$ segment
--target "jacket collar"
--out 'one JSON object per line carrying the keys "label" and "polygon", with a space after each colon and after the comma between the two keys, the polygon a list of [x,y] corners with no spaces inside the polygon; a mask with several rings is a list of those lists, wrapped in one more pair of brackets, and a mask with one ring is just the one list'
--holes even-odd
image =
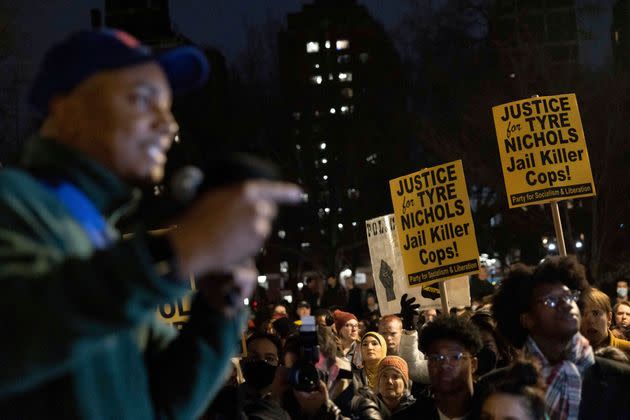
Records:
{"label": "jacket collar", "polygon": [[20,160],[21,166],[29,170],[37,177],[52,181],[61,180],[70,182],[81,190],[103,214],[109,216],[124,205],[128,205],[139,198],[139,193],[128,186],[118,177],[104,166],[85,155],[53,139],[34,136],[26,144]]}

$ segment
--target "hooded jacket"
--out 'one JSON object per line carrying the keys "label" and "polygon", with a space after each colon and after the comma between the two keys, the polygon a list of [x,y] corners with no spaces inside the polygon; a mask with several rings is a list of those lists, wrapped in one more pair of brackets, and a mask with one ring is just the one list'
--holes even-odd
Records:
{"label": "hooded jacket", "polygon": [[[34,138],[26,147],[19,169],[0,170],[0,286],[4,300],[0,312],[4,324],[0,355],[0,418],[124,419],[193,418],[199,415],[219,388],[237,344],[242,315],[227,319],[196,297],[192,303],[190,320],[179,333],[155,319],[156,306],[182,297],[187,291],[182,282],[160,275],[157,265],[172,256],[168,247],[149,237],[139,228],[133,238],[122,240],[115,225],[122,216],[132,211],[139,197],[109,170],[78,152],[50,139]],[[47,185],[64,182],[74,186],[102,216],[112,240],[104,249],[97,249],[77,218]]]}

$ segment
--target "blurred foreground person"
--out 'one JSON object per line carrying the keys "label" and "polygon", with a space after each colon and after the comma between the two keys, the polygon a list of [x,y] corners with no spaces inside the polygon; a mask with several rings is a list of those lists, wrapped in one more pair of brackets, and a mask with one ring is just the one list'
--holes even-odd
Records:
{"label": "blurred foreground person", "polygon": [[[227,186],[200,195],[185,213],[171,221],[178,228],[160,237],[148,236],[139,222],[133,237],[122,239],[116,225],[121,218],[132,219],[139,198],[132,186],[162,181],[167,152],[179,128],[171,113],[172,93],[198,87],[206,80],[208,64],[202,52],[192,47],[182,47],[157,57],[128,33],[112,30],[78,32],[48,50],[31,90],[30,102],[44,119],[38,134],[27,143],[18,168],[0,171],[0,281],[3,297],[11,302],[0,313],[6,325],[0,360],[0,418],[54,418],[115,419],[196,418],[216,394],[238,342],[243,318],[242,302],[256,286],[256,269],[243,263],[257,253],[270,230],[278,202],[297,202],[301,191],[293,185],[263,181],[254,181]],[[198,282],[189,320],[180,333],[155,319],[156,306],[186,295],[189,273],[200,278],[211,272],[233,275],[234,285],[207,279]]]}
{"label": "blurred foreground person", "polygon": [[480,420],[541,420],[546,419],[544,389],[539,373],[535,365],[530,362],[519,361],[510,367],[505,377],[499,382],[493,385],[481,399],[481,409]]}
{"label": "blurred foreground person", "polygon": [[[498,331],[516,347],[540,363],[543,381],[547,384],[545,399],[547,412],[551,419],[626,419],[630,411],[630,400],[627,395],[630,384],[630,369],[624,365],[594,356],[592,346],[580,333],[580,314],[577,304],[580,294],[588,292],[585,269],[574,257],[549,257],[534,269],[521,265],[516,265],[504,279],[493,299],[493,311]],[[480,390],[500,379],[507,371],[499,370],[486,375],[480,382]]]}

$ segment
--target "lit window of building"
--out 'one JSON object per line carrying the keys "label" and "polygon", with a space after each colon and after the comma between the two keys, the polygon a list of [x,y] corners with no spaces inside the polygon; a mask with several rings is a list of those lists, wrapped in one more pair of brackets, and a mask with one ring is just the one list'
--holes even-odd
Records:
{"label": "lit window of building", "polygon": [[322,83],[323,79],[321,75],[314,75],[310,77],[310,79],[311,83],[315,84],[319,84],[318,85]]}
{"label": "lit window of building", "polygon": [[340,110],[341,112],[341,114],[348,114],[352,112],[352,108],[351,106],[343,105],[345,106],[341,106]]}
{"label": "lit window of building", "polygon": [[319,70],[320,66],[319,64],[315,64],[314,66],[317,70],[318,68]]}
{"label": "lit window of building", "polygon": [[298,119],[299,121],[301,117],[301,113],[296,111],[295,113],[294,111],[292,115],[293,117],[297,122]]}
{"label": "lit window of building", "polygon": [[297,151],[301,150],[301,145],[300,144],[296,144],[296,150],[299,150]]}
{"label": "lit window of building", "polygon": [[328,180],[328,176],[327,175],[323,175],[323,177],[322,177],[324,181]]}
{"label": "lit window of building", "polygon": [[342,54],[344,55],[339,55],[337,58],[337,63],[340,64],[346,64],[350,63],[351,59],[350,55],[348,54]]}
{"label": "lit window of building", "polygon": [[321,160],[322,164],[327,164],[328,160],[326,158],[322,158]]}
{"label": "lit window of building", "polygon": [[358,199],[360,196],[360,192],[358,189],[354,188],[349,188],[347,191],[347,195],[349,199]]}
{"label": "lit window of building", "polygon": [[328,79],[331,81],[335,80],[334,79],[334,75],[331,73],[329,73]]}
{"label": "lit window of building", "polygon": [[336,109],[333,107],[334,108],[330,108],[330,114],[334,114],[336,113]]}
{"label": "lit window of building", "polygon": [[308,53],[315,53],[319,51],[319,43],[317,42],[307,42],[306,47],[307,54]]}
{"label": "lit window of building", "polygon": [[341,94],[344,98],[348,98],[348,99],[353,97],[353,89],[351,88],[344,88],[342,89],[341,90]]}
{"label": "lit window of building", "polygon": [[348,49],[349,47],[349,41],[344,39],[340,40],[337,40],[336,43],[336,48],[337,50],[341,50]]}
{"label": "lit window of building", "polygon": [[325,142],[322,142],[320,145],[320,149],[323,150],[325,150],[327,146]]}
{"label": "lit window of building", "polygon": [[330,49],[331,48],[331,44],[329,40],[328,39],[325,43],[325,47],[326,49]]}
{"label": "lit window of building", "polygon": [[369,55],[368,54],[364,52],[359,55],[359,59],[362,63],[366,63],[368,61],[369,57]]}
{"label": "lit window of building", "polygon": [[340,72],[338,76],[340,81],[343,82],[351,82],[352,80],[352,73],[348,72]]}

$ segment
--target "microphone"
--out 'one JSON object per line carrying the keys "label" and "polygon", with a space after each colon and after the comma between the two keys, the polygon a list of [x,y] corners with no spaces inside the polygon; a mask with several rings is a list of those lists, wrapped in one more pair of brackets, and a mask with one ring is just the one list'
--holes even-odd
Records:
{"label": "microphone", "polygon": [[191,165],[185,166],[176,171],[170,180],[168,194],[176,202],[184,204],[189,203],[201,193],[205,191],[250,180],[261,179],[277,181],[281,180],[279,169],[270,162],[246,154],[233,154],[222,160],[214,162],[203,171],[199,168]]}
{"label": "microphone", "polygon": [[[204,192],[224,186],[255,179],[280,180],[280,176],[278,168],[269,162],[245,154],[235,154],[208,166],[205,173],[200,168],[191,165],[185,166],[176,171],[170,180],[167,195],[179,210],[173,211],[174,215],[182,211]],[[229,290],[225,291],[225,303],[231,307],[236,307],[242,292],[238,286],[232,285]],[[232,276],[214,274],[207,277],[215,277],[212,281],[231,280]],[[208,281],[208,278],[200,278],[199,281]]]}
{"label": "microphone", "polygon": [[202,193],[213,189],[254,179],[281,180],[279,169],[273,164],[265,160],[244,154],[231,154],[222,159],[211,161],[207,164],[203,165],[203,169],[190,165],[177,169],[164,184],[166,188],[156,195],[146,189],[137,213],[138,219],[123,221],[131,226],[134,221],[140,220],[147,229],[156,229],[167,228],[175,217],[187,209],[196,198]]}

